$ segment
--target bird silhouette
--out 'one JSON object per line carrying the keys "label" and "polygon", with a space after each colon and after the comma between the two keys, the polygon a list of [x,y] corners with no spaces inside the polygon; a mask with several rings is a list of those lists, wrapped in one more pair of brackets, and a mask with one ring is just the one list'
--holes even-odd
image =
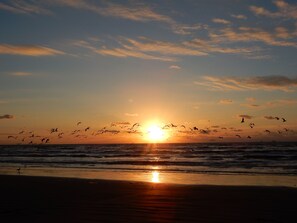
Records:
{"label": "bird silhouette", "polygon": [[77,126],[83,123],[81,122],[77,122]]}
{"label": "bird silhouette", "polygon": [[241,123],[244,123],[245,121],[244,117],[243,119],[242,117]]}
{"label": "bird silhouette", "polygon": [[239,138],[241,138],[241,136],[237,134],[236,136]]}
{"label": "bird silhouette", "polygon": [[288,121],[284,118],[282,118],[282,121],[284,122]]}

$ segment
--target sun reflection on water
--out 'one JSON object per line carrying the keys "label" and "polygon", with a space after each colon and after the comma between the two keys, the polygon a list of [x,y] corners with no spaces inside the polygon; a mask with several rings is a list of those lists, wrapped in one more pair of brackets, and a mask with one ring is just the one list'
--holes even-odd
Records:
{"label": "sun reflection on water", "polygon": [[155,183],[159,183],[160,181],[159,176],[159,172],[157,171],[153,171],[152,174],[151,182]]}

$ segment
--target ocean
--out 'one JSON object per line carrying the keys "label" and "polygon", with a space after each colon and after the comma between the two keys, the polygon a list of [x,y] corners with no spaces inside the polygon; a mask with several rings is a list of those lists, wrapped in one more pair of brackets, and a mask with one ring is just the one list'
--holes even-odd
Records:
{"label": "ocean", "polygon": [[278,142],[268,143],[210,143],[188,144],[117,144],[95,145],[4,145],[0,146],[0,168],[10,167],[19,168],[17,167],[47,168],[76,168],[82,170],[90,169],[95,170],[121,171],[130,172],[128,171],[138,172],[149,171],[157,168],[159,172],[164,172],[202,174],[225,174],[230,175],[234,174],[253,175],[261,174],[276,175],[297,176],[297,142]]}

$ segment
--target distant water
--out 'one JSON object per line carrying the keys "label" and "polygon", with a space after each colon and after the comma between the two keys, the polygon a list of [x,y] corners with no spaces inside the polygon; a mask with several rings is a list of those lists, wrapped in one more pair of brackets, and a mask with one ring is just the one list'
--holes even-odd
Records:
{"label": "distant water", "polygon": [[175,144],[128,144],[106,145],[24,145],[0,146],[0,167],[17,167],[26,165],[27,167],[60,168],[68,168],[91,169],[118,171],[148,171],[155,167],[160,171],[167,172],[190,173],[240,174],[259,174],[290,175],[297,176],[297,143],[285,143],[239,143]]}

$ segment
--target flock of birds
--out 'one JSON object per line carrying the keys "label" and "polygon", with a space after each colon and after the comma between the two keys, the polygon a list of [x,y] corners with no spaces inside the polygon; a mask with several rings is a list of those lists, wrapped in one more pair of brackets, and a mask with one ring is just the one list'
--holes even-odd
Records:
{"label": "flock of birds", "polygon": [[[104,134],[120,134],[118,133],[137,134],[142,135],[150,132],[141,131],[140,127],[143,126],[139,123],[132,124],[129,122],[114,122],[109,125],[111,126],[106,126],[98,130],[95,130],[89,126],[84,126],[82,122],[76,122],[76,128],[69,132],[65,132],[57,128],[51,128],[46,136],[37,134],[33,131],[29,131],[21,130],[16,134],[8,136],[8,139],[14,140],[18,143],[23,144],[46,144],[50,143],[56,139],[61,139],[66,136],[81,139],[85,139],[92,136],[96,136]],[[199,128],[196,126],[191,126],[179,125],[170,123],[160,127],[163,131],[174,130],[179,133],[186,134],[201,134],[208,135],[212,133],[215,134],[220,134],[224,130],[229,130],[229,132],[234,132],[233,137],[250,139],[253,137],[250,135],[246,135],[244,136],[240,134],[243,130],[239,128],[229,127],[229,128],[217,126],[212,126],[204,128]],[[294,131],[283,127],[275,131],[267,129],[264,130],[264,133],[269,134],[275,133],[281,135],[285,132],[290,132],[294,133]],[[286,118],[275,117],[269,116],[265,116],[266,119],[271,120],[277,120],[283,123],[287,122]],[[252,129],[254,129],[256,125],[252,121],[247,125]],[[247,122],[246,117],[242,117],[240,122],[242,125]],[[223,139],[227,136],[229,137],[231,136],[227,134],[216,137],[219,139]]]}

